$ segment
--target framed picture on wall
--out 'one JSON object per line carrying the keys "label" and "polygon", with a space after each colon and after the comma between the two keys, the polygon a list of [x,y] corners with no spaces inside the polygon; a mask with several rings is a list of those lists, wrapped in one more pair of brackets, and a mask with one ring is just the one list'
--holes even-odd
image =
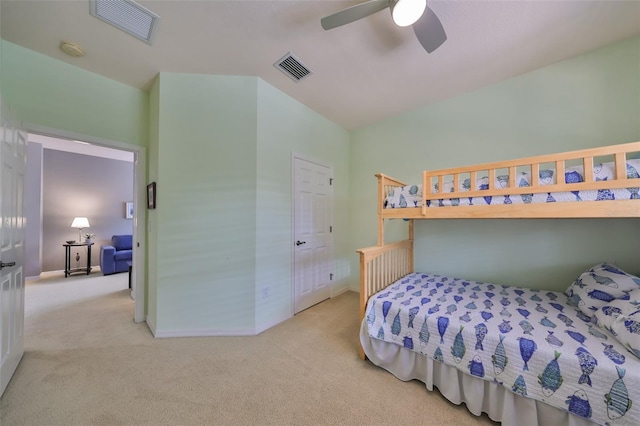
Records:
{"label": "framed picture on wall", "polygon": [[133,217],[134,210],[134,206],[133,202],[126,202],[125,205],[125,218],[128,219],[132,219]]}
{"label": "framed picture on wall", "polygon": [[157,183],[153,182],[147,185],[147,205],[148,209],[155,209],[156,207],[156,184]]}

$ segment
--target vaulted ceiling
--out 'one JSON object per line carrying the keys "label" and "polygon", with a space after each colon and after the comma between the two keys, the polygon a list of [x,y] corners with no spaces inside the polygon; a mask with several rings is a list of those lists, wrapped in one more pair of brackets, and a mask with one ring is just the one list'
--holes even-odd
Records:
{"label": "vaulted ceiling", "polygon": [[[0,33],[3,39],[146,91],[159,71],[190,73],[257,76],[346,129],[356,129],[380,120],[522,74],[640,33],[640,2],[601,0],[469,1],[429,0],[428,4],[441,20],[448,37],[447,41],[431,55],[424,51],[411,29],[394,26],[388,10],[328,31],[322,29],[319,19],[360,2],[347,1],[281,0],[276,1],[160,0],[138,2],[161,17],[153,44],[149,45],[89,15],[89,0],[1,0],[0,5]],[[313,74],[299,82],[295,82],[272,65],[288,52],[292,52]],[[60,50],[60,41],[71,41],[86,51],[85,57],[70,57]]]}

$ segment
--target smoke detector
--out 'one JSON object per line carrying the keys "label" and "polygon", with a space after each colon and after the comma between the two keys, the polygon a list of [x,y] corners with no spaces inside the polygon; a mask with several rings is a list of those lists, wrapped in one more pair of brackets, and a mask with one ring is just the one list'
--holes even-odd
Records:
{"label": "smoke detector", "polygon": [[74,57],[80,57],[84,56],[85,52],[84,51],[81,47],[76,44],[64,41],[62,41],[60,45],[60,49],[67,54]]}

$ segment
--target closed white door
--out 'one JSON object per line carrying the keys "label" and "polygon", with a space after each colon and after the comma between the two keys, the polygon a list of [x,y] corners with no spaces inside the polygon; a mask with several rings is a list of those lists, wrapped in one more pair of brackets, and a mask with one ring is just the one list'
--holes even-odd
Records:
{"label": "closed white door", "polygon": [[333,246],[332,225],[331,221],[333,208],[332,168],[299,158],[294,158],[294,230],[293,234],[294,254],[294,312],[297,313],[331,297],[331,281],[333,277],[333,265],[332,252]]}
{"label": "closed white door", "polygon": [[19,130],[7,116],[8,112],[3,106],[0,110],[0,192],[0,306],[0,395],[4,392],[24,353],[23,335],[24,325],[24,184],[27,142],[26,132]]}

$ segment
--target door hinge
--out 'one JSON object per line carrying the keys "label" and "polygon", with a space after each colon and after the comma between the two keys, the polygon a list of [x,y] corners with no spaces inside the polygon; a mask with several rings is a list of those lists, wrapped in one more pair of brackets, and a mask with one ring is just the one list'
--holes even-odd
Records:
{"label": "door hinge", "polygon": [[331,186],[333,182],[333,178],[330,178],[329,181],[330,186]]}
{"label": "door hinge", "polygon": [[333,279],[334,274],[332,273],[330,273],[330,280],[334,280]]}
{"label": "door hinge", "polygon": [[332,226],[330,226],[329,232],[332,233]]}

